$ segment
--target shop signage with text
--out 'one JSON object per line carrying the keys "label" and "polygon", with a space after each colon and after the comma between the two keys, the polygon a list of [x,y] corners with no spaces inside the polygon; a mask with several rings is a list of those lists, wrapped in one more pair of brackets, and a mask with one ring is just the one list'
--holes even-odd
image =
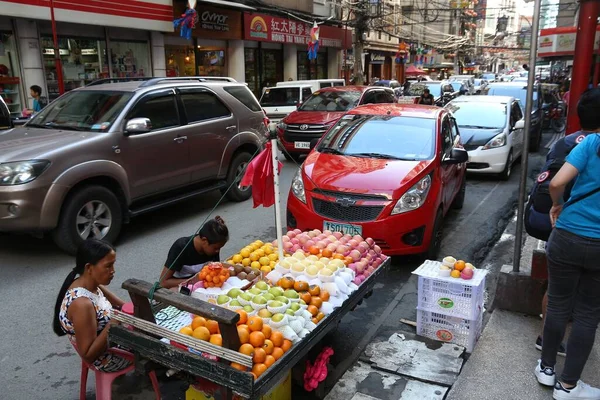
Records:
{"label": "shop signage with text", "polygon": [[[562,56],[573,55],[575,51],[576,31],[576,27],[561,27],[557,28],[542,29],[538,45],[538,56],[543,57]],[[600,45],[600,25],[597,29],[595,39],[594,49],[598,49]]]}
{"label": "shop signage with text", "polygon": [[[244,38],[248,40],[271,42],[287,44],[308,45],[310,38],[311,25],[303,22],[261,14],[244,13]],[[320,27],[320,46],[340,48],[345,47],[350,48],[352,44],[352,37],[351,32],[340,28],[322,25]]]}
{"label": "shop signage with text", "polygon": [[[192,35],[199,38],[218,39],[242,39],[242,16],[241,12],[232,10],[216,8],[199,4],[196,8],[198,19]],[[174,3],[174,17],[179,18],[185,11],[184,3]]]}

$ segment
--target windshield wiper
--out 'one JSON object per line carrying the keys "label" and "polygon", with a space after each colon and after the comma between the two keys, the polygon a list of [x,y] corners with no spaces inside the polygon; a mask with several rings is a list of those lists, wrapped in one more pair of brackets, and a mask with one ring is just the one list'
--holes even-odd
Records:
{"label": "windshield wiper", "polygon": [[474,125],[459,125],[459,127],[461,127],[473,129],[497,129],[499,128],[491,127],[482,126]]}
{"label": "windshield wiper", "polygon": [[45,129],[53,129],[50,127],[45,125],[37,124],[32,124],[30,123],[25,126],[29,127]]}
{"label": "windshield wiper", "polygon": [[71,130],[74,131],[84,131],[85,129],[73,126],[56,124],[57,123],[51,122],[47,122],[49,123],[44,124],[46,128],[53,129]]}
{"label": "windshield wiper", "polygon": [[394,156],[386,154],[378,153],[353,153],[351,154],[347,154],[348,156],[361,157],[371,158],[388,159],[397,160],[412,161],[415,159],[407,159]]}
{"label": "windshield wiper", "polygon": [[320,151],[318,152],[325,153],[339,155],[344,155],[346,154],[334,148],[328,147],[324,147],[317,150]]}

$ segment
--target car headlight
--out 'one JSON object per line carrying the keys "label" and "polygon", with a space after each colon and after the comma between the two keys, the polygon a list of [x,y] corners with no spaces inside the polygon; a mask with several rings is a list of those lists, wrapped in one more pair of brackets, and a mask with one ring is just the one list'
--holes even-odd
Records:
{"label": "car headlight", "polygon": [[282,121],[280,121],[277,125],[277,126],[280,130],[285,131],[287,128],[288,127],[287,124]]}
{"label": "car headlight", "polygon": [[306,199],[304,185],[302,178],[301,168],[299,168],[292,181],[292,185],[291,186],[293,194],[301,201],[306,204]]}
{"label": "car headlight", "polygon": [[23,184],[30,182],[39,177],[51,162],[44,160],[31,160],[29,161],[25,161],[6,163],[0,164],[0,186],[7,186]]}
{"label": "car headlight", "polygon": [[507,138],[505,133],[500,133],[490,140],[483,148],[485,151],[485,149],[489,149],[501,147],[506,145],[507,143]]}
{"label": "car headlight", "polygon": [[417,209],[423,205],[426,199],[431,186],[432,179],[430,174],[423,178],[417,183],[400,198],[393,209],[391,214],[393,215],[411,211]]}

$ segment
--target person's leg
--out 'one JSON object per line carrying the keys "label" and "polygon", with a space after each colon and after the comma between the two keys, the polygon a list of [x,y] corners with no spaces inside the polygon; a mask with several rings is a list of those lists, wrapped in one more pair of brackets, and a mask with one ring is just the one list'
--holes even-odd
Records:
{"label": "person's leg", "polygon": [[568,387],[576,385],[580,378],[594,343],[597,328],[600,321],[600,265],[598,261],[600,257],[600,240],[594,240],[582,239],[581,241],[586,248],[584,265],[575,300],[573,312],[573,322],[571,334],[568,341],[569,351],[560,380],[564,387]]}

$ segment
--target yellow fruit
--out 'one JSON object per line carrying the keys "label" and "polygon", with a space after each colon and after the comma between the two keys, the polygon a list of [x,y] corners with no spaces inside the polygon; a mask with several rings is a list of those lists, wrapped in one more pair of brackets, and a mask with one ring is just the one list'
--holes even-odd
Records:
{"label": "yellow fruit", "polygon": [[271,268],[272,269],[275,267],[276,263],[275,261],[271,261],[269,264],[269,265]]}
{"label": "yellow fruit", "polygon": [[250,266],[251,266],[251,268],[255,269],[259,269],[261,268],[261,264],[257,261],[253,261]]}
{"label": "yellow fruit", "polygon": [[268,257],[262,256],[259,260],[260,265],[265,266],[270,264],[270,261]]}
{"label": "yellow fruit", "polygon": [[238,264],[242,262],[243,258],[240,254],[237,254],[232,257],[232,262],[236,264]]}
{"label": "yellow fruit", "polygon": [[451,276],[454,278],[460,278],[460,273],[461,275],[460,271],[455,269],[451,271]]}
{"label": "yellow fruit", "polygon": [[258,261],[260,257],[257,253],[258,252],[252,252],[249,257],[251,261]]}
{"label": "yellow fruit", "polygon": [[245,267],[250,265],[251,263],[251,262],[250,258],[244,258],[242,261],[242,265]]}
{"label": "yellow fruit", "polygon": [[250,256],[251,250],[249,248],[245,248],[240,251],[240,255],[244,258],[248,258]]}
{"label": "yellow fruit", "polygon": [[267,274],[271,272],[272,270],[273,269],[269,266],[263,266],[259,269],[265,274]]}
{"label": "yellow fruit", "polygon": [[211,336],[211,334],[207,327],[202,326],[197,328],[193,331],[193,337],[200,340],[209,341]]}
{"label": "yellow fruit", "polygon": [[272,255],[274,250],[273,250],[272,246],[268,245],[265,245],[263,248],[264,251],[266,255]]}
{"label": "yellow fruit", "polygon": [[260,248],[255,251],[255,253],[260,257],[266,256],[265,255],[265,251],[262,249]]}
{"label": "yellow fruit", "polygon": [[185,335],[192,336],[193,334],[193,330],[190,326],[186,326],[182,328],[181,328],[179,332]]}
{"label": "yellow fruit", "polygon": [[278,254],[274,253],[270,253],[269,255],[268,253],[268,257],[270,261],[277,261],[278,259]]}
{"label": "yellow fruit", "polygon": [[262,240],[258,240],[253,243],[260,247],[264,245],[264,242],[260,241]]}

